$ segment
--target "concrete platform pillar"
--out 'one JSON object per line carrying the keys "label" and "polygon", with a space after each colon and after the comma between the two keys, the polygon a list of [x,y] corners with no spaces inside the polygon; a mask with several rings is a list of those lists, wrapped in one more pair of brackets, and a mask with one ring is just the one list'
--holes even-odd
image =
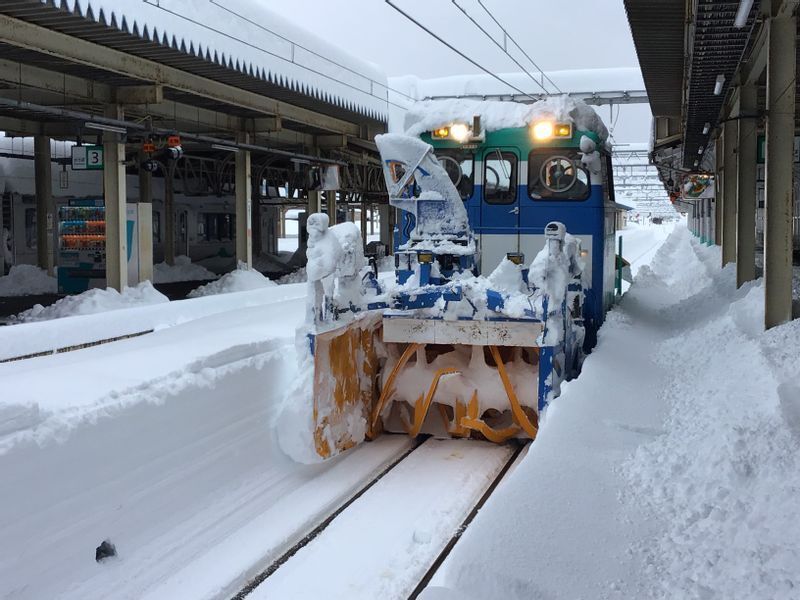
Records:
{"label": "concrete platform pillar", "polygon": [[[120,291],[128,286],[127,249],[127,201],[125,159],[125,144],[120,134],[106,131],[103,135],[104,161],[103,177],[106,227],[106,285]],[[107,117],[121,120],[124,116],[122,107],[118,105],[109,105],[105,112]]]}
{"label": "concrete platform pillar", "polygon": [[793,185],[793,148],[795,127],[796,45],[797,18],[792,16],[780,16],[769,19],[769,51],[767,63],[766,130],[764,269],[765,307],[765,326],[769,328],[788,322],[792,317],[792,217]]}
{"label": "concrete platform pillar", "polygon": [[55,222],[55,207],[52,192],[52,171],[50,138],[46,136],[34,136],[34,171],[36,206],[37,265],[52,275],[54,264],[54,246],[53,242]]}
{"label": "concrete platform pillar", "polygon": [[738,170],[736,150],[736,146],[738,139],[738,121],[726,121],[723,126],[723,182],[724,188],[722,198],[721,214],[722,224],[722,266],[736,261],[736,242],[737,174]]}
{"label": "concrete platform pillar", "polygon": [[[236,153],[235,159],[236,229],[236,253],[237,261],[245,263],[248,267],[252,267],[252,226],[251,222],[252,214],[251,154],[249,150],[241,150]],[[237,137],[237,141],[241,143],[249,143],[249,133],[240,133]]]}
{"label": "concrete platform pillar", "polygon": [[738,150],[736,230],[736,255],[737,287],[755,279],[755,225],[756,203],[757,137],[757,121],[754,117],[757,110],[757,90],[754,84],[745,84],[740,89],[740,100],[738,134]]}

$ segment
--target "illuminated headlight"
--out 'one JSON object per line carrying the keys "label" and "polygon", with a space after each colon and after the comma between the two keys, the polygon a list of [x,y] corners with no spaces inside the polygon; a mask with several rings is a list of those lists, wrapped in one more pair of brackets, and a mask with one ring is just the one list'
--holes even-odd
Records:
{"label": "illuminated headlight", "polygon": [[469,137],[470,133],[469,127],[464,124],[458,123],[452,125],[450,129],[450,133],[453,139],[459,142],[463,142]]}
{"label": "illuminated headlight", "polygon": [[432,133],[432,137],[441,139],[446,138],[450,135],[450,129],[447,127],[442,127],[435,129]]}
{"label": "illuminated headlight", "polygon": [[572,128],[571,124],[566,124],[562,123],[556,125],[554,133],[555,137],[568,138],[572,138]]}
{"label": "illuminated headlight", "polygon": [[554,128],[554,123],[547,121],[541,121],[534,124],[533,129],[533,135],[534,139],[539,140],[545,140],[553,138]]}

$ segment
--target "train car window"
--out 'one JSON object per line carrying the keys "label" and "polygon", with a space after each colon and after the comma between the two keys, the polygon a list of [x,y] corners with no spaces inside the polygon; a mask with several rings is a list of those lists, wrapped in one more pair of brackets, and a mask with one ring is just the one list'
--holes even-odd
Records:
{"label": "train car window", "polygon": [[486,155],[484,159],[484,200],[490,204],[510,204],[515,202],[517,191],[517,159],[515,154],[510,152],[502,152],[498,150]]}
{"label": "train car window", "polygon": [[200,213],[198,223],[198,237],[199,241],[225,241],[232,240],[235,232],[235,215],[224,213]]}
{"label": "train car window", "polygon": [[152,230],[153,240],[156,243],[161,243],[161,217],[159,211],[153,211],[152,216],[152,224],[153,232]]}
{"label": "train car window", "polygon": [[446,171],[457,189],[462,199],[467,200],[473,195],[474,187],[474,154],[470,151],[458,149],[442,149],[435,152],[440,163]]}
{"label": "train car window", "polygon": [[589,175],[585,168],[581,165],[580,155],[576,150],[564,149],[536,149],[529,154],[528,165],[528,194],[534,200],[563,200],[580,201],[588,198],[591,190]]}
{"label": "train car window", "polygon": [[37,249],[36,213],[36,208],[27,208],[24,213],[25,217],[25,233],[26,247],[30,249]]}

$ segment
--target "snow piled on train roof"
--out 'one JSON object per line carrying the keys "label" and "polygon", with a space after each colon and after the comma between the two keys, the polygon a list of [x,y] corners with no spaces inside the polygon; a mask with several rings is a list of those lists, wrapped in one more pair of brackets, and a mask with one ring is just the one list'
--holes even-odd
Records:
{"label": "snow piled on train roof", "polygon": [[354,56],[301,28],[254,0],[226,0],[223,4],[206,0],[161,0],[154,2],[123,0],[39,0],[43,4],[50,4],[86,19],[250,76],[379,120],[388,119],[387,76],[377,65]]}
{"label": "snow piled on train roof", "polygon": [[531,104],[497,101],[481,101],[457,98],[416,102],[409,109],[405,117],[405,127],[407,135],[417,135],[454,122],[472,123],[474,115],[480,115],[482,128],[488,131],[495,131],[500,129],[526,127],[536,120],[550,120],[572,123],[577,130],[593,132],[597,134],[602,144],[608,139],[608,131],[602,120],[592,107],[582,101],[564,95],[549,97]]}

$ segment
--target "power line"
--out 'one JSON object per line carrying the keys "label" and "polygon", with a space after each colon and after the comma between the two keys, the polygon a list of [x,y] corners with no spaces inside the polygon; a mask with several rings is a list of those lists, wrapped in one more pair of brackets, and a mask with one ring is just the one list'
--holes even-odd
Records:
{"label": "power line", "polygon": [[532,74],[514,57],[482,26],[461,6],[458,4],[457,0],[450,0],[472,23],[502,51],[525,73],[527,74],[529,78],[545,92],[545,94],[550,94],[543,84],[536,80]]}
{"label": "power line", "polygon": [[[307,66],[303,65],[231,34],[227,33],[155,3],[154,0],[141,0],[151,6],[229,39],[234,40],[258,51],[281,60],[344,86],[402,109],[408,108],[376,95],[370,91],[365,90]],[[352,71],[368,82],[377,84],[386,89],[407,97],[411,99],[412,97],[400,91],[389,88],[387,84],[372,79],[365,75]],[[312,53],[313,52],[286,38],[282,38]],[[250,21],[242,16],[225,9],[232,14],[241,18],[246,21]],[[333,64],[340,65],[329,59],[322,57]]]}
{"label": "power line", "polygon": [[477,0],[478,3],[489,16],[502,31],[507,38],[515,45],[530,62],[541,74],[543,78],[547,80],[559,93],[563,93],[561,89],[547,76],[543,69],[537,65],[535,61],[530,56],[516,41],[503,26],[487,7],[483,4],[483,0]]}
{"label": "power line", "polygon": [[433,37],[473,65],[522,95],[527,97],[534,101],[539,101],[537,98],[523,91],[502,78],[490,70],[486,68],[465,54],[443,39],[410,15],[401,9],[390,0],[385,0],[385,2],[421,29]]}

